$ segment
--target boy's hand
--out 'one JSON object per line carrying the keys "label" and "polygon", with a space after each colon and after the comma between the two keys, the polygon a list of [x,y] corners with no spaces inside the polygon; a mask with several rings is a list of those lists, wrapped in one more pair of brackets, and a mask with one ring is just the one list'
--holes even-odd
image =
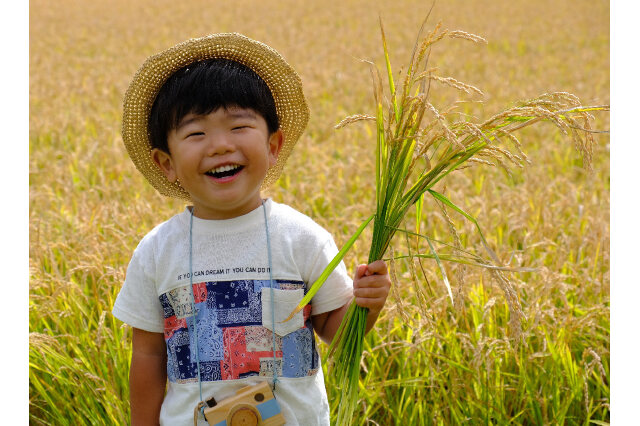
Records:
{"label": "boy's hand", "polygon": [[[359,306],[364,307],[369,309],[367,316],[366,327],[367,332],[372,328],[387,299],[391,284],[390,278],[387,271],[387,267],[384,261],[379,260],[367,265],[359,265],[356,269],[355,275],[353,283],[354,288],[353,292],[355,303]],[[313,326],[314,330],[323,341],[330,345],[352,301],[350,300],[341,307],[332,311],[312,316]]]}
{"label": "boy's hand", "polygon": [[368,308],[369,312],[367,319],[367,331],[372,327],[376,320],[385,303],[389,293],[391,283],[386,264],[383,260],[378,260],[368,265],[361,264],[357,266],[353,284],[354,290],[353,292],[356,304],[361,307]]}

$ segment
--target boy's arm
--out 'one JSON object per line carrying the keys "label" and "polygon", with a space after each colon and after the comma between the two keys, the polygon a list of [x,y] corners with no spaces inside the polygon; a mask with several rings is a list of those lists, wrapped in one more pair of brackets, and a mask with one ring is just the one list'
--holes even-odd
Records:
{"label": "boy's arm", "polygon": [[158,425],[161,406],[164,398],[167,377],[166,368],[167,358],[165,342],[163,333],[155,333],[133,328],[133,347],[129,378],[130,384],[130,397],[131,419],[132,426],[151,425]]}
{"label": "boy's arm", "polygon": [[[359,306],[368,308],[366,327],[366,333],[373,327],[386,301],[390,289],[391,283],[385,262],[380,259],[368,265],[359,265],[356,269],[355,277],[353,282],[355,303]],[[332,311],[313,316],[312,321],[314,329],[320,338],[326,343],[330,343],[335,335],[351,301],[342,306]]]}

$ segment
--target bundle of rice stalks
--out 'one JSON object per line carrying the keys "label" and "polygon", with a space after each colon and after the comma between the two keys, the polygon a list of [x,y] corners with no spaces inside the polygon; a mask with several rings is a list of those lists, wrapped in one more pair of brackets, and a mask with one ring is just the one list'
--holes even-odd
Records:
{"label": "bundle of rice stalks", "polygon": [[[489,267],[503,288],[510,308],[512,325],[518,329],[522,315],[517,296],[501,271],[506,269],[489,246],[476,220],[441,193],[434,190],[434,186],[452,172],[473,163],[501,166],[508,170],[510,166],[522,167],[528,161],[514,132],[535,123],[546,121],[555,124],[565,135],[570,135],[581,153],[586,167],[590,167],[593,142],[592,111],[607,111],[609,106],[582,106],[576,96],[564,92],[545,94],[508,109],[478,124],[454,115],[455,106],[445,111],[440,111],[428,101],[432,82],[442,83],[466,93],[482,93],[478,88],[448,77],[440,77],[428,65],[432,46],[447,38],[465,39],[475,43],[487,43],[482,37],[460,31],[449,31],[438,26],[422,39],[424,20],[401,84],[397,86],[392,71],[382,21],[381,30],[389,93],[387,99],[383,94],[383,83],[378,70],[372,63],[376,116],[358,115],[347,117],[337,127],[365,120],[375,121],[377,129],[376,158],[376,212],[367,219],[339,252],[310,290],[294,313],[307,304],[368,224],[373,220],[373,232],[368,262],[382,259],[397,231],[418,236],[427,240],[430,252],[418,256],[432,258],[439,267],[450,297],[452,292],[441,260]],[[474,224],[489,255],[490,261],[474,255],[451,255],[441,258],[428,237],[401,228],[403,220],[411,207],[416,205],[418,219],[423,210],[423,195],[461,214]],[[357,405],[360,365],[368,311],[352,302],[328,351],[333,357],[333,370],[343,395],[338,408],[338,425],[350,424]]]}

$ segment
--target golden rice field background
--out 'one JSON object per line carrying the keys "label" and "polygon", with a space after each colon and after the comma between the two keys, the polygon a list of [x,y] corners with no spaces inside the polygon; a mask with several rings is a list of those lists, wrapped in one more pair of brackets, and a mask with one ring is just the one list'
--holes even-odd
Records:
{"label": "golden rice field background", "polygon": [[[340,246],[374,210],[374,128],[363,124],[336,131],[333,126],[349,114],[374,112],[369,68],[360,59],[369,59],[384,67],[377,15],[384,19],[392,62],[397,70],[409,58],[417,30],[431,3],[419,1],[330,0],[321,2],[277,1],[106,1],[30,1],[30,195],[29,413],[32,424],[126,424],[128,416],[128,368],[131,331],[109,314],[133,250],[144,233],[182,209],[182,203],[160,197],[135,170],[122,145],[120,131],[122,97],[131,77],[147,56],[183,40],[213,32],[240,32],[278,49],[301,75],[312,114],[309,126],[287,164],[284,175],[267,194],[302,211],[331,231]],[[439,190],[476,218],[503,264],[539,268],[535,271],[508,274],[517,290],[526,319],[519,340],[508,327],[509,313],[504,294],[484,269],[446,264],[456,303],[451,304],[436,264],[423,260],[424,274],[415,262],[396,262],[397,285],[377,326],[366,339],[357,424],[382,425],[455,424],[601,424],[609,420],[609,135],[597,135],[592,172],[586,171],[572,141],[551,125],[542,123],[520,134],[531,165],[509,176],[499,168],[475,167],[456,172]],[[490,41],[486,46],[453,39],[433,50],[431,62],[440,73],[480,87],[486,95],[460,107],[480,121],[521,100],[554,91],[572,92],[586,105],[609,104],[609,3],[599,0],[590,2],[501,0],[491,1],[450,0],[437,3],[429,23],[478,34]],[[421,229],[433,238],[454,244],[448,223],[438,205],[426,203]],[[465,247],[482,255],[484,250],[474,227],[454,212],[448,212]],[[432,86],[431,102],[441,109],[461,96],[449,87]],[[367,258],[367,232],[345,260],[349,268]],[[414,306],[416,282],[427,290],[431,305],[424,311]],[[333,406],[340,402],[328,368],[327,390]],[[609,129],[608,114],[596,119],[597,129]],[[398,242],[395,253],[406,253],[406,243]]]}

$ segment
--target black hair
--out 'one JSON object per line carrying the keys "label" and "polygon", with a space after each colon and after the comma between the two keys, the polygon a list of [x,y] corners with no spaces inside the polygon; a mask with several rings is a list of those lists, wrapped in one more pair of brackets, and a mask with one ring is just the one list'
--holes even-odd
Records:
{"label": "black hair", "polygon": [[217,58],[192,63],[178,70],[166,81],[158,93],[151,110],[148,122],[148,130],[152,147],[169,153],[167,137],[170,131],[176,128],[180,121],[188,114],[206,115],[222,107],[227,108],[232,107],[249,108],[260,114],[266,121],[270,135],[280,127],[273,96],[264,80],[248,67],[232,60]]}

